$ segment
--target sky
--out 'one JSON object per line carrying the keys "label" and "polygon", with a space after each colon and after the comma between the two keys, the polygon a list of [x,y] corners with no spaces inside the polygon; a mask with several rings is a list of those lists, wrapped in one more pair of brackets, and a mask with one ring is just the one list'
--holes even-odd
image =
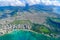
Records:
{"label": "sky", "polygon": [[0,6],[10,6],[8,5],[15,6],[25,6],[25,3],[28,3],[29,5],[40,4],[42,3],[46,5],[51,5],[60,6],[60,0],[0,0]]}

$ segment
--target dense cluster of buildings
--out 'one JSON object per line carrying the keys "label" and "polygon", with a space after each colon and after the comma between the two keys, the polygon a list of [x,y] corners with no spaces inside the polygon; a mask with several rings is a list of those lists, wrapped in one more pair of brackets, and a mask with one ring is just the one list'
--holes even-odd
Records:
{"label": "dense cluster of buildings", "polygon": [[[25,20],[22,20],[22,22],[18,22],[7,24],[8,23],[4,24],[0,24],[0,35],[7,33],[9,33],[11,31],[18,29],[26,29],[30,30],[31,29],[31,25],[29,21]],[[20,19],[20,21],[21,21],[21,20]]]}

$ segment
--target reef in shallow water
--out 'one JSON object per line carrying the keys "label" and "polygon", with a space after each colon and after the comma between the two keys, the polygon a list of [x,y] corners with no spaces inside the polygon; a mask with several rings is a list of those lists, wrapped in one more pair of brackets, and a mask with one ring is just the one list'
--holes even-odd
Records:
{"label": "reef in shallow water", "polygon": [[32,31],[22,30],[16,30],[12,32],[4,35],[2,36],[0,36],[0,40],[55,40],[57,39],[46,36],[42,34],[37,33]]}

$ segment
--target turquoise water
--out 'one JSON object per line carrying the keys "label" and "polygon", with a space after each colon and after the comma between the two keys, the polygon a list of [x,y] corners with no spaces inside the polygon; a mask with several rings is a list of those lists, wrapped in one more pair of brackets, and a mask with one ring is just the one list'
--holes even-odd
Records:
{"label": "turquoise water", "polygon": [[0,36],[0,40],[56,40],[54,38],[48,37],[41,34],[30,31],[18,30],[16,30],[8,34],[6,34],[2,36]]}

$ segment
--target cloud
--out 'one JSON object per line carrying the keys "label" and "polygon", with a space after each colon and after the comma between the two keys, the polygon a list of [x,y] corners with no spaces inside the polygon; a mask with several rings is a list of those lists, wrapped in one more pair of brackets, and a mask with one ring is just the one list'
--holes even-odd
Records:
{"label": "cloud", "polygon": [[40,2],[40,0],[25,0],[27,4],[28,3],[30,5],[39,4]]}
{"label": "cloud", "polygon": [[60,1],[58,0],[0,0],[0,6],[25,6],[26,2],[27,3],[30,5],[38,4],[51,5],[60,6]]}
{"label": "cloud", "polygon": [[0,0],[0,6],[25,6],[25,3],[24,3],[19,0]]}
{"label": "cloud", "polygon": [[60,1],[56,0],[42,0],[42,3],[46,5],[49,5],[60,6]]}
{"label": "cloud", "polygon": [[56,6],[60,6],[60,2],[58,1],[53,1],[52,4]]}
{"label": "cloud", "polygon": [[60,6],[60,1],[58,0],[25,0],[29,5],[40,4],[49,5]]}

